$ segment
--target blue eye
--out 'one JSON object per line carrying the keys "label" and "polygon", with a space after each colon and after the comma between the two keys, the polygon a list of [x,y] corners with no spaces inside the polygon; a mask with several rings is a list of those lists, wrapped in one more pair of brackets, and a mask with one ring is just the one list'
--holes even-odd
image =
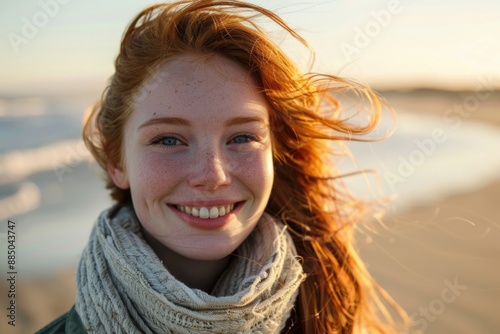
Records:
{"label": "blue eye", "polygon": [[176,137],[163,135],[159,135],[150,140],[149,144],[153,145],[157,145],[171,147],[175,146],[182,145],[182,142],[178,139]]}
{"label": "blue eye", "polygon": [[259,141],[258,137],[250,134],[245,134],[241,135],[238,135],[234,137],[233,138],[231,141],[237,144],[241,144],[250,142],[255,141]]}
{"label": "blue eye", "polygon": [[181,142],[177,138],[173,137],[163,137],[163,138],[159,140],[159,143],[166,146],[174,146]]}

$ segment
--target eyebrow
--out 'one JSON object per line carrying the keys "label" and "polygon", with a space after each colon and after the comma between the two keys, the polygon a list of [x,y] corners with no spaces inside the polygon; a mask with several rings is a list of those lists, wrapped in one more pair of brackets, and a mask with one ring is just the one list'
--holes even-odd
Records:
{"label": "eyebrow", "polygon": [[[138,130],[142,128],[150,125],[159,124],[166,124],[184,126],[189,127],[193,124],[188,120],[183,118],[177,117],[163,117],[159,118],[154,118],[147,121],[141,124],[138,128]],[[268,122],[263,119],[263,118],[255,116],[246,116],[244,117],[235,117],[230,119],[225,122],[225,127],[227,127],[245,124],[253,122],[258,122],[263,124],[267,126]]]}
{"label": "eyebrow", "polygon": [[154,118],[147,121],[141,124],[138,128],[138,130],[142,128],[150,125],[159,124],[167,124],[174,125],[187,126],[191,126],[191,122],[183,118],[177,117],[163,117],[159,118]]}
{"label": "eyebrow", "polygon": [[258,122],[263,124],[267,126],[268,124],[269,123],[262,118],[257,116],[248,116],[246,117],[238,117],[232,118],[226,121],[225,123],[225,127],[227,127],[244,124],[254,122]]}

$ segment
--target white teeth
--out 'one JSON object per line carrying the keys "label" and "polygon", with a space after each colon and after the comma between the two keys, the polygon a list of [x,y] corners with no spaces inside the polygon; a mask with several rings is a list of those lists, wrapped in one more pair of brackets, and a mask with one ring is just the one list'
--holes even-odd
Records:
{"label": "white teeth", "polygon": [[209,212],[209,217],[212,218],[217,218],[219,215],[219,209],[216,207],[212,207]]}
{"label": "white teeth", "polygon": [[191,215],[195,217],[198,217],[206,219],[211,218],[215,218],[226,215],[234,209],[234,204],[224,205],[226,206],[214,207],[196,207],[184,206],[178,205],[177,208],[181,211]]}
{"label": "white teeth", "polygon": [[199,213],[199,217],[202,218],[209,218],[209,212],[207,208],[206,207],[202,207],[201,209],[200,207]]}
{"label": "white teeth", "polygon": [[196,208],[192,208],[191,215],[195,217],[199,217],[199,210]]}

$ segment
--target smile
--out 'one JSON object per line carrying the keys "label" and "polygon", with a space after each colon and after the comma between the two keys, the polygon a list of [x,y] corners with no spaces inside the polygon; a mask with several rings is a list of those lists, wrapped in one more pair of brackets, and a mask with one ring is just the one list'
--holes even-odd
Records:
{"label": "smile", "polygon": [[180,211],[191,215],[192,216],[207,219],[211,218],[211,219],[220,217],[228,214],[235,208],[235,203],[231,204],[210,207],[198,206],[186,206],[176,205],[175,207]]}

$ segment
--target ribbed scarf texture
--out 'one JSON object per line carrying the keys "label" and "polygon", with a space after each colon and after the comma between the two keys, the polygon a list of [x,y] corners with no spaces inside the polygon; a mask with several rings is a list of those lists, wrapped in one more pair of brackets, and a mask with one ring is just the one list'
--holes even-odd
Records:
{"label": "ribbed scarf texture", "polygon": [[197,289],[191,289],[171,275],[143,238],[137,217],[130,207],[122,206],[111,219],[110,215],[116,208],[108,209],[100,215],[92,231],[90,240],[83,254],[77,270],[77,292],[76,309],[86,329],[92,333],[280,333],[289,317],[298,293],[299,286],[305,277],[296,255],[296,251],[290,236],[282,224],[275,221],[265,213],[250,236],[236,251],[229,267],[223,274],[210,294]]}

